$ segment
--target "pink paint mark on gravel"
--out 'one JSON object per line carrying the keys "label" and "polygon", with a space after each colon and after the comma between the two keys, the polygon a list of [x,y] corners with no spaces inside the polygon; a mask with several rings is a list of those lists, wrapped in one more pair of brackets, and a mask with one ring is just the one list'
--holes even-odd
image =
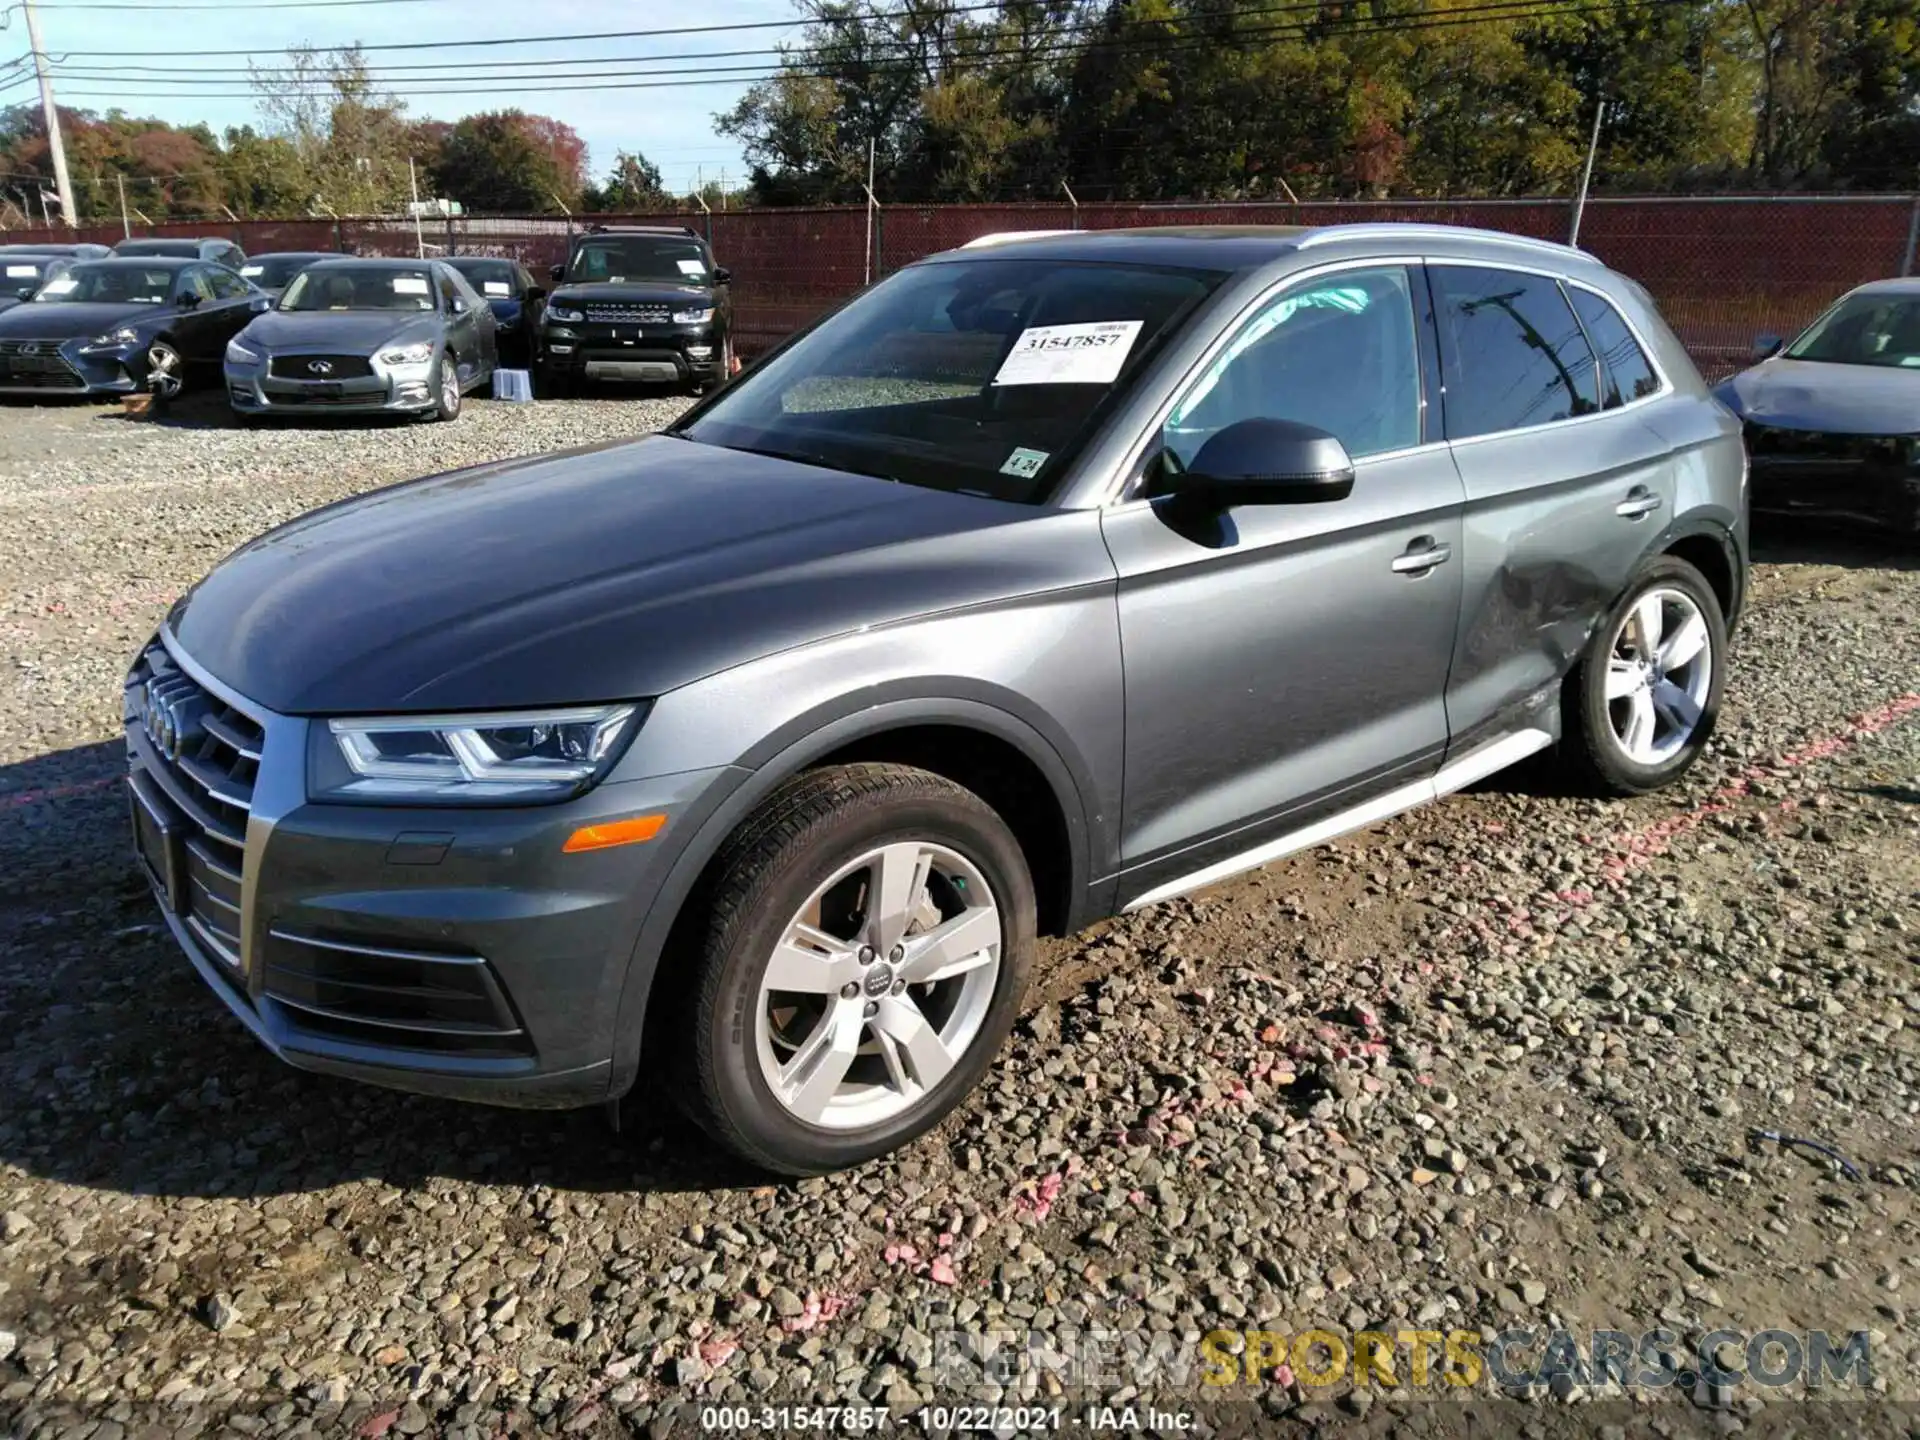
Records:
{"label": "pink paint mark on gravel", "polygon": [[830,1292],[824,1295],[810,1291],[804,1302],[801,1314],[782,1321],[781,1328],[788,1333],[805,1333],[834,1320],[852,1303],[852,1296]]}
{"label": "pink paint mark on gravel", "polygon": [[41,804],[76,795],[94,792],[123,782],[123,775],[116,773],[95,779],[0,797],[0,812]]}

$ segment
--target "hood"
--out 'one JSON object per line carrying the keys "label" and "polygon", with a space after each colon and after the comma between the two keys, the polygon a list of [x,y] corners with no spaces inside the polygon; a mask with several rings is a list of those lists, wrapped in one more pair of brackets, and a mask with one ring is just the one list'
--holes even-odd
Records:
{"label": "hood", "polygon": [[1718,388],[1718,397],[1744,419],[1767,427],[1858,435],[1899,435],[1920,433],[1920,370],[1791,360],[1775,358],[1733,377]]}
{"label": "hood", "polygon": [[846,631],[942,609],[1114,578],[1096,526],[1081,528],[1088,544],[1063,544],[1055,528],[1076,514],[913,487],[659,436],[586,450],[505,462],[395,486],[318,510],[245,545],[177,603],[168,619],[183,649],[221,681],[276,711],[300,715],[512,708],[653,697],[724,668]]}
{"label": "hood", "polygon": [[19,298],[11,296],[0,296],[0,314],[23,303]]}
{"label": "hood", "polygon": [[710,286],[682,285],[661,281],[586,283],[569,281],[559,285],[548,297],[548,305],[575,306],[615,303],[649,303],[685,307],[699,302],[712,303],[714,292]]}
{"label": "hood", "polygon": [[20,304],[0,315],[0,339],[26,339],[61,340],[99,335],[125,325],[166,318],[178,313],[172,307],[146,304],[53,302]]}
{"label": "hood", "polygon": [[434,312],[316,311],[290,311],[270,310],[251,320],[243,332],[245,338],[271,350],[323,349],[348,353],[368,353],[391,342],[432,339],[439,334],[439,316]]}

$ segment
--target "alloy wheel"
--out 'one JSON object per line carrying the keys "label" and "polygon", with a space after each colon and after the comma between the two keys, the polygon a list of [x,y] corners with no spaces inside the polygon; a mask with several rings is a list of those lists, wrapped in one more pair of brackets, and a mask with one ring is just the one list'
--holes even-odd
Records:
{"label": "alloy wheel", "polygon": [[990,1009],[1000,973],[1003,937],[999,906],[979,868],[946,846],[912,840],[880,845],[839,868],[789,920],[761,978],[756,1006],[755,1043],[761,1076],[780,1104],[798,1120],[825,1129],[856,1129],[887,1122],[921,1103],[955,1067],[977,1039]]}
{"label": "alloy wheel", "polygon": [[1605,696],[1614,742],[1630,761],[1647,767],[1662,764],[1684,749],[1700,724],[1712,685],[1714,658],[1711,633],[1696,601],[1679,588],[1657,587],[1639,596],[1623,618],[1609,651]]}
{"label": "alloy wheel", "polygon": [[441,374],[441,409],[448,418],[452,418],[460,409],[462,399],[458,374],[450,354],[443,363]]}
{"label": "alloy wheel", "polygon": [[165,400],[179,396],[184,387],[183,368],[179,354],[164,342],[156,341],[150,346],[147,357],[147,384],[153,394]]}

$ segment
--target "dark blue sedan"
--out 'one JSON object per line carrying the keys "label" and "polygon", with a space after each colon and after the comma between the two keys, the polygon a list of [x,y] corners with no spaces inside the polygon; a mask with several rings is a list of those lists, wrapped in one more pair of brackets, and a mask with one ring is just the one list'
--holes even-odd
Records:
{"label": "dark blue sedan", "polygon": [[486,300],[497,322],[500,362],[503,368],[531,368],[535,357],[535,341],[547,292],[519,261],[491,257],[453,256],[446,262],[465,276],[471,286]]}

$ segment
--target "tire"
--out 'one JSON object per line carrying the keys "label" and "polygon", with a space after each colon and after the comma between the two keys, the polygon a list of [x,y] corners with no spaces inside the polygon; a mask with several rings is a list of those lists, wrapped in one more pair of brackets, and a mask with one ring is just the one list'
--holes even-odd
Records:
{"label": "tire", "polygon": [[[804,772],[775,792],[722,847],[710,872],[714,878],[692,951],[687,993],[665,1024],[680,1037],[676,1096],[692,1118],[726,1149],[759,1169],[797,1177],[846,1168],[902,1146],[936,1124],[974,1087],[1011,1027],[1032,966],[1036,906],[1025,857],[1003,820],[977,796],[940,776],[896,764],[857,764]],[[920,904],[877,915],[865,899],[887,889],[881,874],[911,878],[897,893],[918,895]],[[767,987],[776,958],[801,990]],[[830,954],[780,943],[793,934],[810,947],[831,941]],[[961,948],[950,950],[928,939],[937,931]],[[909,982],[915,964],[933,983]],[[892,948],[901,921],[913,926]]]}
{"label": "tire", "polygon": [[[1645,565],[1595,634],[1581,662],[1569,676],[1563,696],[1563,759],[1572,777],[1586,789],[1620,797],[1648,793],[1672,783],[1695,762],[1711,738],[1722,698],[1729,647],[1725,621],[1716,595],[1699,571],[1684,561],[1664,555]],[[1661,633],[1649,664],[1643,664],[1641,628],[1656,612]]]}
{"label": "tire", "polygon": [[694,394],[709,394],[725,385],[732,378],[734,358],[731,336],[729,335],[722,339],[718,367],[718,377],[694,387]]}
{"label": "tire", "polygon": [[146,357],[146,386],[156,399],[163,402],[172,400],[184,393],[187,387],[187,373],[185,360],[169,338],[162,336],[151,342]]}
{"label": "tire", "polygon": [[539,389],[547,398],[558,399],[571,398],[575,392],[575,385],[572,377],[549,366],[542,365],[537,374]]}
{"label": "tire", "polygon": [[435,401],[432,413],[436,420],[447,423],[457,419],[462,410],[463,400],[455,359],[450,352],[443,352],[435,369],[433,381]]}

